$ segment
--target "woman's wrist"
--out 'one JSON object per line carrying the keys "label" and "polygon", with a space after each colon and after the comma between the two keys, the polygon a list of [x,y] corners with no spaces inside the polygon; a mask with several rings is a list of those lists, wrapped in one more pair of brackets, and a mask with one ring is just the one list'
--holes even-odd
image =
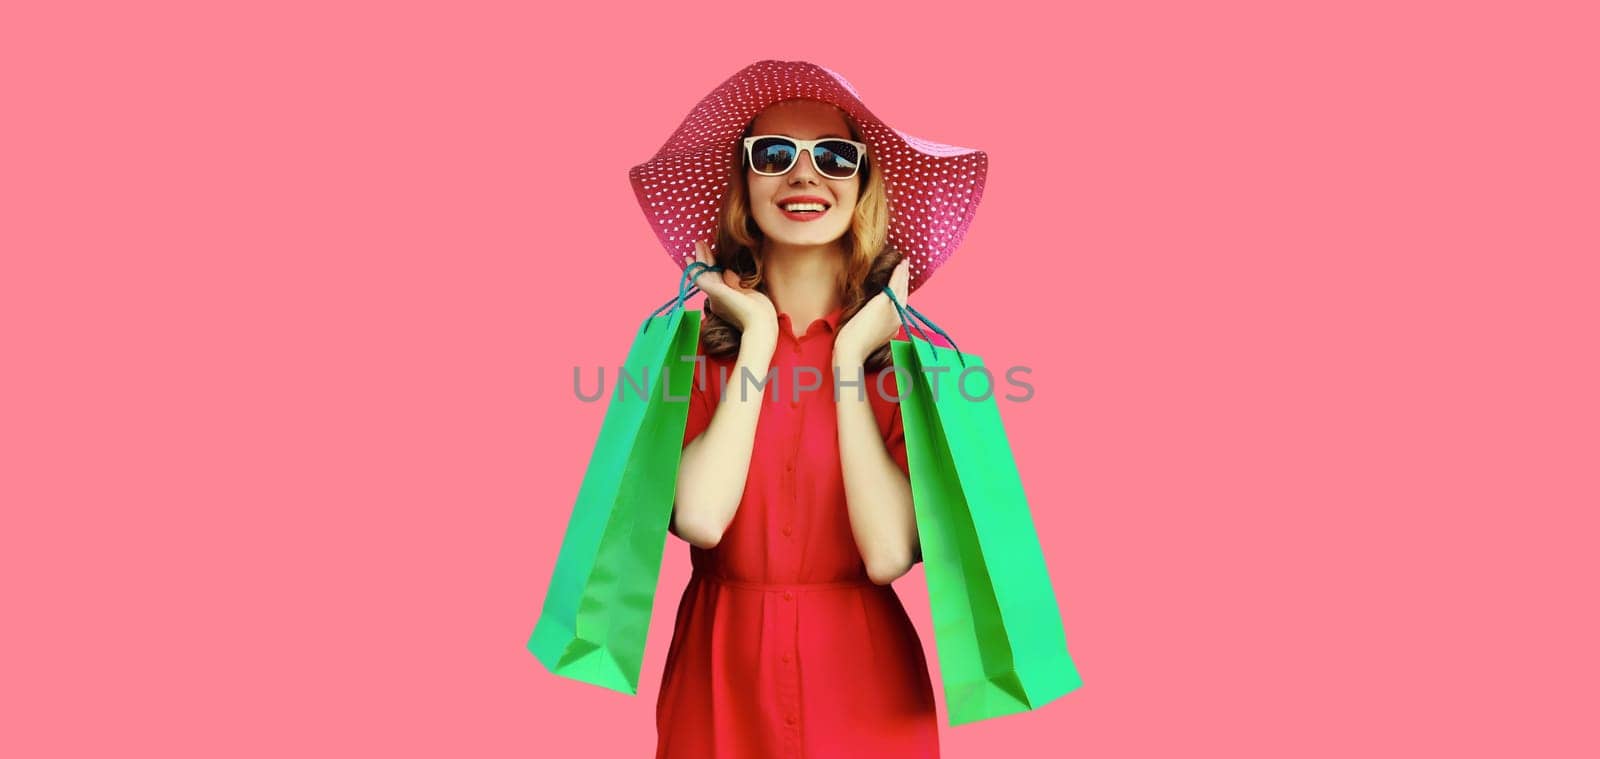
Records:
{"label": "woman's wrist", "polygon": [[860,367],[865,363],[866,351],[852,342],[835,342],[833,354],[833,364],[837,367],[841,368]]}
{"label": "woman's wrist", "polygon": [[740,358],[758,359],[762,361],[769,361],[775,350],[777,341],[777,329],[775,324],[770,327],[764,325],[760,326],[753,325],[741,332],[740,343]]}

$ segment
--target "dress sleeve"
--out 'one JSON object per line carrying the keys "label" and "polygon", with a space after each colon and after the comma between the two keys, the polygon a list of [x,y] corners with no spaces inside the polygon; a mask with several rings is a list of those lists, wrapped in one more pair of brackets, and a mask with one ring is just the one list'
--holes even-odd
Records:
{"label": "dress sleeve", "polygon": [[[884,442],[887,451],[901,471],[910,477],[901,409],[901,405],[896,401],[891,412],[888,430]],[[943,347],[953,347],[950,342],[937,334],[926,330],[928,339],[935,345]],[[913,555],[912,564],[922,563],[924,559],[920,543]],[[893,375],[885,384],[895,386],[893,392],[897,397],[901,392],[898,387],[898,375]],[[906,331],[903,325],[891,339],[900,340],[907,340]]]}
{"label": "dress sleeve", "polygon": [[[909,469],[905,444],[903,424],[900,402],[893,402],[887,431],[884,438],[886,450],[901,470],[909,477]],[[899,372],[886,375],[885,390],[897,398],[901,393]],[[951,347],[949,342],[936,334],[929,332],[932,344],[944,347]],[[905,327],[901,326],[893,337],[894,340],[907,340]]]}
{"label": "dress sleeve", "polygon": [[[687,445],[708,427],[713,411],[707,389],[714,371],[707,360],[698,363],[694,379],[691,383],[688,414],[683,439],[683,447]],[[701,357],[705,356],[702,345],[696,350]]]}
{"label": "dress sleeve", "polygon": [[[903,425],[900,405],[896,402],[891,415],[889,431],[885,441],[886,450],[899,468],[909,478],[909,474]],[[923,562],[923,557],[919,544],[913,555],[912,564]]]}
{"label": "dress sleeve", "polygon": [[886,450],[899,468],[909,478],[909,469],[907,459],[906,446],[900,404],[894,402],[890,418],[889,428],[884,440]]}
{"label": "dress sleeve", "polygon": [[[703,371],[696,371],[689,394],[688,409],[682,446],[687,446],[692,440],[703,432],[709,424],[712,408],[706,387],[710,370],[708,363],[703,361],[697,363],[697,368]],[[687,541],[677,530],[677,525],[675,516],[668,519],[668,529],[671,534]],[[697,347],[698,355],[704,356],[703,345]]]}

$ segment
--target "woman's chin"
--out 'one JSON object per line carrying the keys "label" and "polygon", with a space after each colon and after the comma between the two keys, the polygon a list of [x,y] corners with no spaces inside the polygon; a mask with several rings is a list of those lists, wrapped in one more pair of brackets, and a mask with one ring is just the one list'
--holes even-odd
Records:
{"label": "woman's chin", "polygon": [[829,245],[841,239],[848,230],[797,230],[781,227],[765,235],[770,241],[789,246],[802,247]]}

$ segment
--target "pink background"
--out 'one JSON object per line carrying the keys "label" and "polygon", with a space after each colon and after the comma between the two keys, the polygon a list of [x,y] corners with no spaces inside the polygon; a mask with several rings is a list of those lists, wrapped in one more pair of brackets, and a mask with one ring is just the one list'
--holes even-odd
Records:
{"label": "pink background", "polygon": [[[945,757],[1595,756],[1597,453],[1597,53],[1585,4],[1118,3],[1033,16],[996,3],[792,7],[576,4],[190,4],[12,3],[0,21],[3,404],[3,746],[5,756],[648,756],[654,745],[653,707],[688,549],[672,538],[640,695],[632,698],[549,675],[525,649],[604,407],[575,400],[571,369],[621,362],[632,326],[673,291],[676,272],[652,237],[625,181],[628,167],[652,155],[700,95],[759,58],[808,59],[844,73],[883,118],[918,137],[987,149],[993,166],[982,208],[965,243],[915,302],[991,365],[1029,364],[1035,399],[1001,405],[1086,686],[1040,711],[942,731]],[[896,583],[933,652],[921,569]]]}

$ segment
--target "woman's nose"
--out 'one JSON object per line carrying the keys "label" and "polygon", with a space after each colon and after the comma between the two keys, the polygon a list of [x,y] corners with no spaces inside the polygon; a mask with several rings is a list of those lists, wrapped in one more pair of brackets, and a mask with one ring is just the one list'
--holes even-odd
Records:
{"label": "woman's nose", "polygon": [[791,182],[796,181],[801,178],[814,181],[818,179],[818,175],[812,162],[813,157],[811,151],[802,151],[796,160],[796,164],[789,173]]}

